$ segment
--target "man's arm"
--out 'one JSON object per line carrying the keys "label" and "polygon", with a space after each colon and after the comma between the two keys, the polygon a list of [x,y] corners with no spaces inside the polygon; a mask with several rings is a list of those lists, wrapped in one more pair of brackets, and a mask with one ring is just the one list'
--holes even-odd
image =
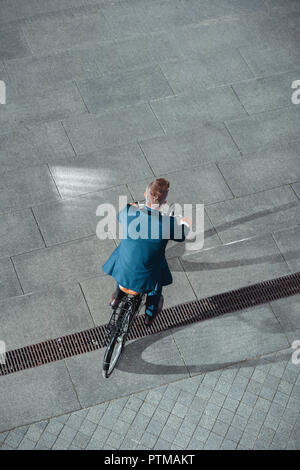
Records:
{"label": "man's arm", "polygon": [[170,239],[175,241],[182,242],[184,241],[188,232],[191,227],[192,223],[191,219],[189,217],[185,217],[181,219],[179,223],[178,223],[176,218],[172,216],[171,217],[171,224]]}
{"label": "man's arm", "polygon": [[127,222],[128,216],[128,210],[130,206],[129,202],[117,215],[117,220],[120,224],[122,227],[122,229],[123,231],[127,229],[127,225],[128,221]]}

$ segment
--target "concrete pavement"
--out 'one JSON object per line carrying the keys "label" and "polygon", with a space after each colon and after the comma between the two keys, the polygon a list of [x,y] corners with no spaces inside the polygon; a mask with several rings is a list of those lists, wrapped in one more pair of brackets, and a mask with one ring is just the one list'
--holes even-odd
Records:
{"label": "concrete pavement", "polygon": [[[101,272],[101,266],[119,241],[100,241],[96,236],[96,207],[105,201],[116,204],[119,195],[127,195],[130,201],[142,198],[145,185],[157,176],[165,176],[171,181],[170,201],[205,204],[205,242],[203,250],[187,255],[182,244],[170,244],[167,254],[175,283],[165,290],[166,306],[208,296],[300,270],[300,201],[299,128],[300,106],[292,103],[292,81],[300,79],[299,35],[300,31],[300,3],[293,0],[124,0],[0,0],[0,77],[7,85],[7,104],[0,106],[0,339],[13,349],[108,322],[107,300],[114,283]],[[97,445],[109,447],[177,445],[185,441],[184,448],[217,446],[281,448],[280,436],[285,434],[284,447],[299,447],[299,378],[299,366],[291,364],[291,343],[300,338],[299,295],[129,344],[130,371],[125,357],[114,377],[104,383],[99,374],[103,350],[1,378],[0,426],[2,447],[35,446],[91,446],[93,426],[88,422],[75,440],[77,427],[68,426],[61,436],[56,416],[96,416],[93,427],[101,426],[100,410],[118,408],[135,401],[130,394],[157,409],[169,381],[192,394],[194,401],[203,380],[218,379],[226,370],[234,370],[238,378],[250,370],[242,361],[258,358],[255,370],[268,358],[283,367],[290,380],[265,372],[274,394],[264,391],[261,399],[273,402],[278,391],[287,420],[269,417],[253,434],[245,422],[252,417],[242,394],[238,400],[245,415],[224,407],[245,420],[238,439],[227,435],[225,413],[212,417],[221,423],[206,429],[201,419],[211,407],[208,396],[199,405],[199,419],[193,428],[186,422],[178,438],[169,441],[162,428],[150,440],[146,426],[135,445],[130,442],[132,420],[119,436],[103,424],[104,433]],[[172,408],[157,414],[161,427],[167,414],[181,419]],[[153,403],[144,391],[154,387],[161,398]],[[132,408],[138,423],[151,416]],[[228,387],[215,389],[215,384],[210,389],[230,398]],[[180,409],[180,391],[172,404]],[[39,421],[30,432],[26,428]]]}
{"label": "concrete pavement", "polygon": [[234,364],[230,366],[220,365],[214,370],[130,395],[52,418],[40,421],[0,434],[1,449],[79,450],[86,449],[123,450],[137,449],[174,450],[235,450],[258,450],[299,449],[300,369],[291,363],[291,350],[283,350],[257,359]]}

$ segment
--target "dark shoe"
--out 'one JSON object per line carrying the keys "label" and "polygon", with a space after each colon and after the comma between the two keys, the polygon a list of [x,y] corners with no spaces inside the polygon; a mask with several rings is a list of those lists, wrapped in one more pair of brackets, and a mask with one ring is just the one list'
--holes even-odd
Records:
{"label": "dark shoe", "polygon": [[145,322],[144,322],[147,327],[150,327],[153,323],[155,320],[156,316],[152,317],[150,317],[150,316],[146,314],[145,317]]}
{"label": "dark shoe", "polygon": [[121,299],[116,299],[115,297],[115,293],[113,293],[110,300],[110,306],[114,309],[116,309],[119,305],[121,301]]}
{"label": "dark shoe", "polygon": [[158,314],[160,314],[162,310],[164,301],[163,295],[162,294],[160,299],[157,313],[154,316],[150,317],[147,313],[145,316],[145,325],[148,327],[150,327],[154,322]]}
{"label": "dark shoe", "polygon": [[161,313],[162,309],[163,309],[164,299],[163,295],[161,295],[159,303],[157,315]]}

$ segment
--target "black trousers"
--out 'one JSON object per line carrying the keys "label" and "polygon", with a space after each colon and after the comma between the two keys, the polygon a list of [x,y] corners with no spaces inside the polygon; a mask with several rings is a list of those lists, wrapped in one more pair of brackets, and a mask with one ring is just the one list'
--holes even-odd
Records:
{"label": "black trousers", "polygon": [[[159,304],[162,292],[162,286],[159,286],[159,288],[151,291],[147,292],[146,303],[146,308],[145,313],[150,317],[155,317],[157,314],[159,306]],[[121,290],[118,283],[117,282],[116,290],[114,294],[115,299],[120,300],[127,294]]]}

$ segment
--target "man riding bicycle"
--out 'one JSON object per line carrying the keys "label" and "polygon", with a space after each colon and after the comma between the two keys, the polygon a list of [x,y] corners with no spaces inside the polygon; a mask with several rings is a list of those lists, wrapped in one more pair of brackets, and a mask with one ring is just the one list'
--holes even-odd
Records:
{"label": "man riding bicycle", "polygon": [[146,326],[151,326],[154,320],[163,308],[163,302],[162,287],[171,284],[173,279],[165,257],[165,250],[169,240],[184,241],[192,222],[188,217],[182,218],[179,225],[175,217],[162,215],[160,211],[162,204],[166,203],[170,182],[163,178],[158,178],[148,185],[144,194],[146,201],[145,208],[141,209],[133,204],[129,204],[118,214],[117,218],[122,227],[123,233],[121,242],[103,266],[104,272],[113,277],[117,282],[116,290],[111,297],[110,304],[113,308],[117,307],[126,293],[132,294],[141,293],[147,293],[146,301],[145,320]]}

